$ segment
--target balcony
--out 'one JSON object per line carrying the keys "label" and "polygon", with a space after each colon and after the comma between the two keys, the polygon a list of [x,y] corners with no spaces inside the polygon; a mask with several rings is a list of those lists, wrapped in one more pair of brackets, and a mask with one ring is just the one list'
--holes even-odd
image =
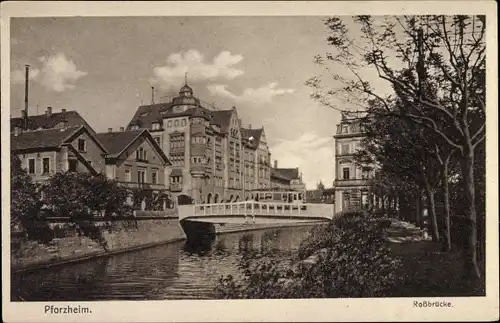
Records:
{"label": "balcony", "polygon": [[178,192],[182,191],[182,183],[170,183],[170,191],[173,192]]}
{"label": "balcony", "polygon": [[342,187],[361,186],[370,186],[372,182],[372,179],[336,179],[334,185],[335,183],[335,187]]}
{"label": "balcony", "polygon": [[122,181],[118,181],[118,184],[124,186],[131,188],[138,188],[147,189],[160,190],[165,189],[165,186],[162,184],[156,183],[158,184],[148,183],[132,182]]}
{"label": "balcony", "polygon": [[185,150],[185,146],[178,147],[176,146],[170,146],[170,153],[184,153]]}

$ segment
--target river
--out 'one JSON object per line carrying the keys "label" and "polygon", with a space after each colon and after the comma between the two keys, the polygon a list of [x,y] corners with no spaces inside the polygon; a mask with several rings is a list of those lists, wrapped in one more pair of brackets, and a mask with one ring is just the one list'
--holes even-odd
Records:
{"label": "river", "polygon": [[243,253],[249,250],[264,252],[271,252],[276,255],[295,251],[312,227],[308,226],[261,230],[220,235],[194,245],[185,241],[166,244],[150,248],[89,260],[83,262],[42,269],[32,272],[16,274],[12,278],[12,300],[39,301],[81,301],[104,300],[147,300],[182,299],[213,299],[215,287],[221,275],[238,275],[238,265]]}

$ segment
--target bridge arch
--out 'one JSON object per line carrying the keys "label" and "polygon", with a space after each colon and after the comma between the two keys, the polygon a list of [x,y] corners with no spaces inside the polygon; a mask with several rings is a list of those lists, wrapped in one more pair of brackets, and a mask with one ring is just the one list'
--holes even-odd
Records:
{"label": "bridge arch", "polygon": [[234,202],[239,202],[240,198],[239,195],[236,195]]}
{"label": "bridge arch", "polygon": [[219,201],[219,194],[215,194],[214,201],[214,203],[218,203]]}
{"label": "bridge arch", "polygon": [[233,202],[233,195],[231,194],[228,201],[229,203]]}
{"label": "bridge arch", "polygon": [[212,202],[212,193],[209,193],[207,196],[207,204],[211,204]]}

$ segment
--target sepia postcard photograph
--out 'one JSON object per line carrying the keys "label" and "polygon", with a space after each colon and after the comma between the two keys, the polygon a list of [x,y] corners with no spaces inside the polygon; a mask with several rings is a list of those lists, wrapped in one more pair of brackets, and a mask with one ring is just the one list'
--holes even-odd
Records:
{"label": "sepia postcard photograph", "polygon": [[190,322],[491,321],[499,320],[498,261],[498,103],[497,4],[492,1],[280,1],[48,2],[12,1],[1,5],[2,245],[2,309],[4,322]]}

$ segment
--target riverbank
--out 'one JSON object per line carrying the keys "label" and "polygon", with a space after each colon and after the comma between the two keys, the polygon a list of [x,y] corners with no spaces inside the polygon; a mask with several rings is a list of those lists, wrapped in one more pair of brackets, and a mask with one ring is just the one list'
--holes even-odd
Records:
{"label": "riverbank", "polygon": [[[177,217],[169,217],[164,219],[139,218],[134,221],[113,221],[111,230],[102,228],[107,248],[93,240],[85,236],[80,236],[68,222],[53,221],[49,225],[56,235],[49,244],[44,244],[28,240],[23,237],[13,237],[11,247],[11,263],[12,273],[17,273],[53,267],[71,263],[81,262],[97,258],[154,247],[160,245],[186,240],[186,235],[178,221]],[[215,235],[271,229],[321,225],[325,222],[313,222],[283,223],[274,223],[218,224],[214,225]],[[105,223],[97,221],[96,225],[102,227]]]}
{"label": "riverbank", "polygon": [[95,225],[101,228],[105,246],[87,237],[79,235],[71,223],[54,221],[49,224],[55,236],[48,244],[42,244],[35,241],[30,241],[23,237],[12,237],[11,250],[11,267],[13,273],[35,270],[42,268],[57,266],[68,263],[79,262],[95,258],[142,249],[185,239],[186,237],[176,217],[166,218],[140,218],[133,220],[123,220],[113,221],[109,228],[105,228],[105,222],[96,220]]}

